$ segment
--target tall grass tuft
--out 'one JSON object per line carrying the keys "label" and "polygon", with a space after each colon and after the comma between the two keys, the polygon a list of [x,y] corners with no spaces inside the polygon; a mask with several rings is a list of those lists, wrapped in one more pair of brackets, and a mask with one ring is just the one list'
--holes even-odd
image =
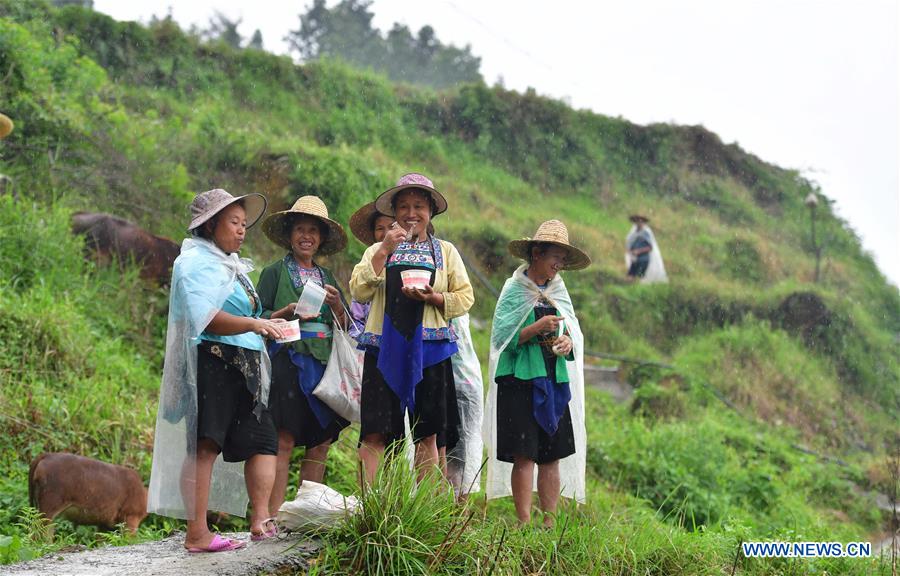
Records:
{"label": "tall grass tuft", "polygon": [[358,510],[322,536],[328,545],[313,572],[334,573],[362,573],[374,575],[407,574],[463,573],[471,559],[467,550],[469,543],[467,527],[474,515],[474,509],[461,508],[456,502],[453,491],[436,468],[417,483],[407,460],[403,457],[387,458],[373,483],[363,489]]}

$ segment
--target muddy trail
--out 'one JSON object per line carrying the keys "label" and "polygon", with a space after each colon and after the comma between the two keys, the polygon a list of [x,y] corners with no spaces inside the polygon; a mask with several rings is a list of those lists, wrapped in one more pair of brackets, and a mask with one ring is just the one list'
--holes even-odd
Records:
{"label": "muddy trail", "polygon": [[183,547],[184,533],[177,533],[163,540],[118,547],[107,547],[87,550],[58,552],[27,562],[0,567],[0,575],[33,576],[182,576],[188,574],[192,576],[246,576],[262,574],[284,574],[305,573],[311,565],[309,561],[317,555],[318,544],[298,535],[269,539],[262,542],[249,542],[249,533],[235,533],[226,535],[247,542],[246,548],[227,552],[190,554]]}

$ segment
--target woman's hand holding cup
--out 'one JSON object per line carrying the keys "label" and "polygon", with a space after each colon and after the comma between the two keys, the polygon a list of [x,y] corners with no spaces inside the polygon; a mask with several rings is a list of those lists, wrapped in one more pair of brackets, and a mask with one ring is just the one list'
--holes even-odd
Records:
{"label": "woman's hand holding cup", "polygon": [[279,318],[270,319],[256,318],[253,321],[253,327],[252,331],[257,334],[274,339],[279,339],[284,337],[283,329],[286,324],[286,320]]}
{"label": "woman's hand holding cup", "polygon": [[571,353],[573,345],[572,341],[569,336],[564,334],[558,337],[554,346],[553,347],[553,351],[556,355],[561,356],[567,356]]}

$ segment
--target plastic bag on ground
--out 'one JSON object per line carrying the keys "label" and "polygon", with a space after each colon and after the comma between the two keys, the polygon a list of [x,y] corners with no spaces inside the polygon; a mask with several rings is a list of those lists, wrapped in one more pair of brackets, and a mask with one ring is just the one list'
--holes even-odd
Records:
{"label": "plastic bag on ground", "polygon": [[356,509],[358,502],[355,496],[346,497],[326,485],[306,480],[301,483],[294,500],[284,502],[278,511],[276,520],[279,527],[291,531],[308,531],[332,526],[342,519],[345,515],[352,514]]}

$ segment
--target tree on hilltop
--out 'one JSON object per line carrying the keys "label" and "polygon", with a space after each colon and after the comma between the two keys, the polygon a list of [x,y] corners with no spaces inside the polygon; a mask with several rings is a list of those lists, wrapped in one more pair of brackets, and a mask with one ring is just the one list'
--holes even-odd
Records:
{"label": "tree on hilltop", "polygon": [[308,61],[323,58],[339,58],[356,67],[370,69],[386,74],[391,80],[444,88],[466,82],[481,82],[480,58],[472,54],[470,46],[460,48],[440,42],[433,27],[425,25],[415,34],[407,27],[396,22],[386,36],[372,26],[371,0],[342,0],[330,10],[324,0],[315,0],[307,12],[300,15],[300,28],[289,32],[285,39],[302,60]]}

